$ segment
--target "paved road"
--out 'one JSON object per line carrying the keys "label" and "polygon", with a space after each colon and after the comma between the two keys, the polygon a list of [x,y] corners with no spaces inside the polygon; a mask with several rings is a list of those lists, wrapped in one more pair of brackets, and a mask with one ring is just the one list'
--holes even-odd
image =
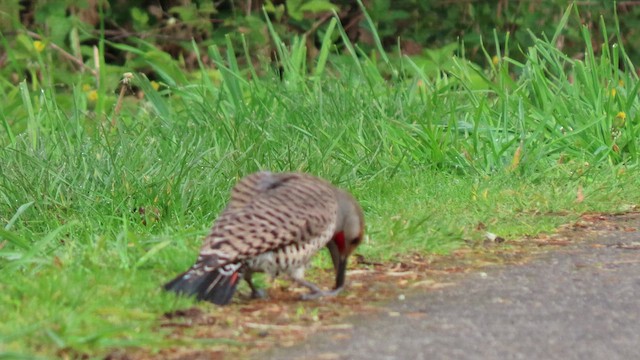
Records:
{"label": "paved road", "polygon": [[640,231],[640,215],[619,217],[616,221],[618,229],[590,235],[585,239],[576,240],[574,244],[554,250],[525,265],[494,267],[457,278],[456,285],[409,297],[403,301],[390,304],[378,315],[351,319],[355,327],[351,330],[316,334],[308,341],[292,348],[278,349],[260,358],[283,359],[391,359],[625,359],[640,359]]}

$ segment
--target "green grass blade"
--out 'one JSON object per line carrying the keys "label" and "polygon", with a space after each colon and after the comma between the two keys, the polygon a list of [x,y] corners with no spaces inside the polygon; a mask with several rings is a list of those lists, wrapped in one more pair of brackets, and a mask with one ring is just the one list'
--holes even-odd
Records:
{"label": "green grass blade", "polygon": [[19,218],[29,207],[34,204],[34,201],[31,201],[20,206],[16,212],[5,226],[4,229],[7,230],[7,231],[11,229],[11,228]]}
{"label": "green grass blade", "polygon": [[337,23],[337,19],[333,16],[330,21],[322,41],[322,44],[319,53],[317,62],[316,67],[314,71],[314,76],[318,81],[324,72],[329,54],[330,51],[333,46],[332,40],[332,36],[335,29]]}
{"label": "green grass blade", "polygon": [[29,244],[28,246],[28,241],[19,236],[12,232],[5,229],[0,228],[0,239],[2,239],[6,240],[15,245],[25,250],[31,249],[30,248]]}
{"label": "green grass blade", "polygon": [[36,148],[38,140],[38,126],[35,115],[31,99],[26,81],[22,81],[19,85],[21,95],[23,104],[27,111],[27,124],[28,132],[31,143],[32,149]]}

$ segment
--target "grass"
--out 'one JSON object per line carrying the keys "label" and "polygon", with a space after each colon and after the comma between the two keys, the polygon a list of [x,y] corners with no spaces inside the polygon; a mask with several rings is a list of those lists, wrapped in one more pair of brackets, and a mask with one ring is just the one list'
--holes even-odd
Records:
{"label": "grass", "polygon": [[[568,10],[554,37],[537,39],[535,46],[525,50],[528,61],[519,64],[508,57],[509,49],[497,49],[492,67],[482,69],[460,57],[431,77],[409,57],[366,55],[350,42],[340,53],[331,45],[331,36],[345,36],[339,24],[331,22],[317,63],[307,65],[303,40],[277,50],[284,78],[261,68],[241,67],[231,41],[223,48],[210,47],[208,55],[218,63],[217,71],[202,66],[199,74],[176,74],[177,63],[148,60],[163,80],[158,90],[142,75],[133,80],[145,92],[145,99],[127,98],[118,114],[113,109],[118,97],[102,83],[91,98],[83,87],[92,80],[86,75],[74,74],[71,88],[59,89],[45,82],[37,88],[29,84],[2,85],[4,108],[0,110],[3,134],[0,138],[0,277],[0,357],[102,356],[115,348],[134,347],[156,349],[178,343],[156,324],[162,313],[193,305],[192,301],[161,292],[160,285],[193,262],[203,235],[224,205],[231,187],[239,177],[260,169],[313,172],[351,191],[361,202],[366,214],[368,239],[358,252],[368,258],[385,261],[409,252],[446,252],[482,238],[484,232],[475,230],[481,222],[491,232],[510,239],[549,231],[587,211],[615,212],[631,209],[639,203],[639,163],[638,78],[622,47],[607,43],[602,54],[592,53],[589,32],[584,28],[585,60],[570,59],[553,46],[572,12]],[[103,65],[100,76],[114,86],[123,69]],[[39,57],[44,73],[50,68],[46,57]],[[56,73],[45,73],[42,79],[55,79]],[[181,342],[198,342],[186,336]],[[329,266],[325,259],[314,265]]]}

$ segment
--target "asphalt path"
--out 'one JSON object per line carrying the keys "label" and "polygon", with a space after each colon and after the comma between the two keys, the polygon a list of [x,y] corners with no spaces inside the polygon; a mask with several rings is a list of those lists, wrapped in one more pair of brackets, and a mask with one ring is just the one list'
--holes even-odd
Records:
{"label": "asphalt path", "polygon": [[640,215],[634,214],[607,218],[616,225],[602,231],[578,232],[570,245],[556,248],[523,265],[492,266],[469,274],[459,275],[453,279],[455,285],[408,296],[405,300],[388,303],[379,313],[353,317],[349,321],[354,325],[350,330],[317,332],[303,343],[289,348],[277,348],[267,354],[260,354],[260,359],[363,359],[602,359],[640,359],[640,231]]}

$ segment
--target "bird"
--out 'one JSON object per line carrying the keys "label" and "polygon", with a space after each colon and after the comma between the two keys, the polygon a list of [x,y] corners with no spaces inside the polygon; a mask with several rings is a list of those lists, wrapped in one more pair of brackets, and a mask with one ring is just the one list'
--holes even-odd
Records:
{"label": "bird", "polygon": [[[263,272],[273,278],[285,274],[298,285],[308,288],[309,292],[301,296],[301,300],[311,300],[338,295],[344,288],[348,257],[363,240],[365,225],[363,211],[356,199],[346,191],[338,188],[327,181],[309,174],[296,172],[283,173],[260,171],[246,176],[238,181],[231,191],[230,198],[225,209],[221,212],[204,240],[195,264],[164,285],[165,290],[221,305],[230,303],[240,279],[245,279],[251,290],[251,298],[262,298],[266,294],[252,283],[252,273]],[[323,290],[317,285],[304,279],[305,270],[314,254],[325,247],[329,249],[335,273],[335,285],[332,290]]]}

